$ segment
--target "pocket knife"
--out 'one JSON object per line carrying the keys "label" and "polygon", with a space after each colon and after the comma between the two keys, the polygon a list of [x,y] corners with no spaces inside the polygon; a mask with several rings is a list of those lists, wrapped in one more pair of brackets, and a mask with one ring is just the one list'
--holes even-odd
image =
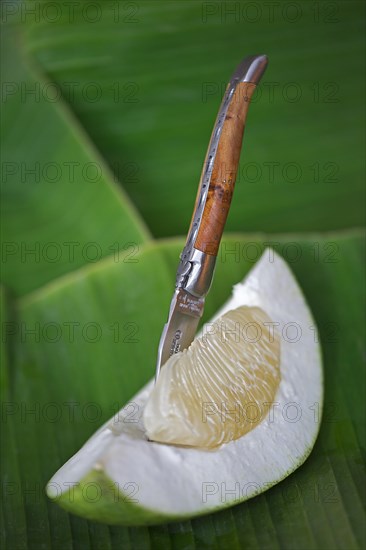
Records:
{"label": "pocket knife", "polygon": [[185,245],[181,254],[177,272],[175,289],[170,306],[167,322],[164,327],[159,344],[155,380],[157,380],[160,370],[169,357],[189,347],[194,338],[200,319],[203,313],[205,299],[211,284],[220,243],[232,199],[240,155],[247,112],[251,98],[268,64],[267,55],[255,55],[244,58],[231,77],[222,100],[212,133],[202,171],[194,209]]}

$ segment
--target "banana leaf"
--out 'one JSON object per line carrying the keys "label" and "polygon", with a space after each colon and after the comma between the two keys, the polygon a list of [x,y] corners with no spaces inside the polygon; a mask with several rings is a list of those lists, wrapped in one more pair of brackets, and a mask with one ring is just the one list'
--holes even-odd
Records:
{"label": "banana leaf", "polygon": [[[364,247],[362,191],[362,93],[360,44],[363,10],[361,2],[285,3],[267,13],[265,5],[233,3],[233,15],[225,2],[147,2],[75,3],[72,14],[65,12],[65,3],[4,3],[3,48],[3,233],[1,385],[2,411],[2,474],[1,543],[3,548],[132,548],[256,548],[321,549],[365,547],[365,477],[363,468],[365,440],[364,346]],[[239,179],[203,321],[209,319],[268,246],[273,246],[291,266],[313,311],[323,352],[325,375],[325,404],[319,437],[311,455],[300,469],[269,491],[233,508],[186,522],[143,528],[114,527],[90,522],[67,513],[45,497],[45,483],[103,422],[124,405],[154,373],[156,349],[172,292],[178,257],[189,220],[206,146],[226,78],[241,57],[254,51],[265,51],[272,62],[265,79],[279,85],[262,87],[262,95],[252,104]],[[300,165],[301,181],[286,181],[295,177],[290,162]],[[291,92],[301,89],[301,99],[294,101]],[[273,178],[263,175],[276,162]],[[262,168],[262,178],[255,181],[254,169]],[[276,91],[272,101],[266,94],[269,89]],[[97,102],[89,94],[102,92]]]}

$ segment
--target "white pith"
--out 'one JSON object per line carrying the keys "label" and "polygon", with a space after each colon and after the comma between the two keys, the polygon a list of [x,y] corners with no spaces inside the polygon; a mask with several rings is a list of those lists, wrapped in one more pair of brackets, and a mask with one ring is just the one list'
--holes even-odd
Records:
{"label": "white pith", "polygon": [[103,426],[52,478],[48,487],[49,497],[55,497],[70,489],[70,483],[76,484],[94,469],[103,470],[123,494],[125,487],[128,494],[133,486],[135,505],[169,515],[191,515],[249,498],[273,485],[300,464],[313,445],[318,431],[323,398],[321,358],[313,319],[301,292],[291,272],[283,260],[271,250],[266,250],[262,257],[243,282],[234,286],[233,295],[213,319],[241,305],[261,307],[277,325],[281,338],[281,380],[274,404],[261,423],[244,436],[213,450],[205,450],[148,442],[142,422],[142,412],[153,385],[152,380],[131,401],[139,407],[139,422],[125,422],[126,410],[119,413]]}

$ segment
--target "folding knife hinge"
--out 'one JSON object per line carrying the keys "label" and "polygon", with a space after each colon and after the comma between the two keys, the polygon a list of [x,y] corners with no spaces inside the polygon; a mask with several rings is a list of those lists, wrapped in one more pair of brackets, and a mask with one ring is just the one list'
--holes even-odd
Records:
{"label": "folding knife hinge", "polygon": [[177,289],[182,288],[194,296],[199,297],[204,297],[209,290],[212,280],[216,261],[216,257],[205,253],[193,248],[187,259],[187,255],[182,253],[181,258],[185,256],[185,261],[181,261],[177,272],[176,287]]}

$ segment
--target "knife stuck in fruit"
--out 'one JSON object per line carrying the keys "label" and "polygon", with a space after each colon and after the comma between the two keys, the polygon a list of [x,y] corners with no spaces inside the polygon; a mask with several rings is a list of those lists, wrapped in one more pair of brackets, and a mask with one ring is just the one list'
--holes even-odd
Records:
{"label": "knife stuck in fruit", "polygon": [[168,319],[164,327],[159,344],[156,371],[156,380],[161,368],[170,356],[189,347],[194,338],[199,321],[203,313],[205,297],[210,287],[213,276],[217,254],[231,203],[235,184],[248,108],[252,96],[268,64],[268,58],[264,55],[255,55],[244,58],[231,77],[222,100],[209,144],[201,176],[194,210],[185,246],[181,254],[176,277],[176,288],[171,302]]}

